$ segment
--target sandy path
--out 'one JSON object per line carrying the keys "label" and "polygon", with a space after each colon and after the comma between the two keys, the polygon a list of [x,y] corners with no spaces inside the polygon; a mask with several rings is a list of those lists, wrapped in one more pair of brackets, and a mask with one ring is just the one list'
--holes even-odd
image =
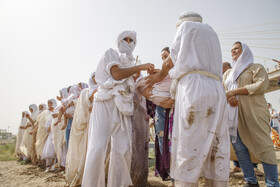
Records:
{"label": "sandy path", "polygon": [[[46,173],[39,168],[30,164],[25,165],[21,165],[21,164],[15,161],[0,161],[0,187],[15,187],[19,186],[24,187],[56,187],[60,186],[60,187],[65,185],[64,179],[60,177],[63,175],[60,173]],[[154,176],[154,171],[150,171],[148,181],[148,187],[164,187],[171,186],[171,181],[161,181],[161,178]],[[242,187],[245,183],[243,179],[243,173],[237,173],[230,176],[230,183],[229,181],[230,186],[238,187]],[[276,151],[278,162],[278,173],[280,173],[280,150]],[[257,177],[259,181],[260,186],[265,186],[264,177]],[[263,170],[261,163],[258,167],[262,172]],[[199,181],[200,187],[203,183],[203,179]],[[233,168],[232,161],[231,163],[231,168]]]}

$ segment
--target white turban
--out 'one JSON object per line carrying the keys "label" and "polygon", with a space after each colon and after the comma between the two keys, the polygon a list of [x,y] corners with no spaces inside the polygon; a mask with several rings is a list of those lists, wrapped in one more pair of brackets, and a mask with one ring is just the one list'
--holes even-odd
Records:
{"label": "white turban", "polygon": [[202,19],[201,15],[193,11],[186,11],[182,13],[179,17],[178,21],[176,23],[176,28],[178,28],[183,22],[188,21],[194,22],[198,22],[202,23]]}
{"label": "white turban", "polygon": [[[134,51],[136,44],[136,32],[134,31],[122,31],[124,32],[120,33],[117,39],[117,45],[120,53],[124,53],[129,57],[133,57],[132,54],[133,50]],[[134,40],[133,41],[133,43],[132,41],[129,45],[125,40],[124,42],[124,38],[127,38],[125,37],[129,37]]]}

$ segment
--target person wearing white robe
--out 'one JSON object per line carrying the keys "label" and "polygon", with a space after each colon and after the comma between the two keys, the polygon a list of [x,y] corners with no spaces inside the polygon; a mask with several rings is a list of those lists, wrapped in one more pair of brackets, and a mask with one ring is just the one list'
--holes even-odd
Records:
{"label": "person wearing white robe", "polygon": [[32,147],[31,160],[33,164],[36,164],[38,160],[37,160],[36,145],[35,147],[36,141],[37,130],[34,129],[37,129],[37,124],[38,126],[37,119],[39,118],[40,114],[46,110],[46,104],[43,104],[43,103],[39,105],[39,111],[38,116],[37,116],[35,121],[33,125],[32,132],[31,130],[30,134],[33,138],[32,139]]}
{"label": "person wearing white robe", "polygon": [[23,160],[23,155],[20,149],[20,146],[22,142],[22,140],[25,130],[27,119],[25,115],[30,113],[27,111],[23,111],[22,113],[22,117],[20,125],[18,129],[17,139],[16,144],[15,152],[16,154],[19,159],[19,160]]}
{"label": "person wearing white robe", "polygon": [[[60,129],[63,127],[64,122],[64,118],[61,119],[61,122],[58,122],[58,117],[59,109],[63,107],[63,106],[61,103],[54,111],[53,115],[52,113],[52,118],[53,118],[51,126],[52,136],[53,140],[54,148],[57,158],[57,168],[60,167],[62,171],[63,170],[65,169],[66,153],[66,148],[65,129],[63,130]],[[57,97],[61,100],[66,98],[69,96],[68,89],[66,88],[61,88],[63,89],[59,90],[60,94],[60,97]]]}
{"label": "person wearing white robe", "polygon": [[136,44],[136,33],[133,31],[124,31],[118,36],[117,43],[119,51],[111,49],[107,50],[99,62],[96,71],[95,79],[98,86],[98,90],[95,94],[92,113],[90,118],[88,136],[88,145],[84,172],[84,176],[82,182],[82,186],[87,187],[105,187],[105,178],[104,165],[107,147],[110,137],[111,139],[111,145],[110,162],[107,187],[123,186],[126,187],[133,184],[132,183],[130,175],[131,159],[132,149],[131,151],[132,135],[132,130],[131,117],[134,109],[133,100],[135,83],[132,75],[136,73],[140,73],[141,70],[153,70],[154,66],[151,64],[145,64],[134,66],[134,58],[132,54]]}
{"label": "person wearing white robe", "polygon": [[89,83],[90,87],[83,89],[77,102],[70,135],[69,144],[66,160],[66,174],[65,178],[70,187],[75,186],[81,185],[82,181],[86,155],[87,149],[88,127],[92,105],[93,95],[97,88],[97,84],[93,82],[95,74],[93,73],[89,79]]}
{"label": "person wearing white robe", "polygon": [[[45,125],[45,129],[47,132],[48,136],[46,141],[44,147],[42,155],[42,159],[46,160],[46,166],[51,166],[53,164],[53,160],[54,160],[56,155],[55,152],[53,142],[51,127],[51,124],[53,119],[51,115],[50,115],[48,119],[46,121]],[[51,105],[54,109],[57,105],[56,100],[52,99],[51,98],[52,105]]]}
{"label": "person wearing white robe", "polygon": [[175,187],[186,187],[197,186],[199,177],[206,177],[206,186],[227,186],[229,178],[230,159],[230,142],[228,128],[228,116],[226,96],[222,84],[222,60],[220,44],[216,32],[208,25],[202,23],[202,17],[197,13],[189,11],[182,14],[177,23],[177,31],[170,50],[170,56],[163,65],[160,73],[154,74],[147,81],[150,85],[163,79],[168,73],[172,79],[171,90],[171,95],[175,100],[175,108],[172,139],[171,158],[172,156],[171,169],[171,177],[175,179]]}
{"label": "person wearing white robe", "polygon": [[36,104],[32,104],[28,106],[30,107],[29,108],[31,115],[27,114],[26,116],[28,120],[26,127],[26,129],[23,136],[22,143],[20,147],[20,148],[22,152],[26,157],[30,159],[32,154],[34,154],[31,152],[35,150],[32,150],[33,146],[32,147],[33,137],[30,133],[31,132],[35,121],[39,113],[39,112],[38,108]]}
{"label": "person wearing white robe", "polygon": [[51,99],[49,100],[48,101],[48,109],[43,112],[39,115],[38,116],[36,120],[37,126],[37,127],[33,132],[37,131],[36,137],[36,141],[35,146],[38,160],[41,161],[43,160],[41,159],[45,143],[46,140],[48,136],[45,126],[46,123],[48,118],[50,117],[54,108],[53,109],[53,104],[55,101],[55,99]]}

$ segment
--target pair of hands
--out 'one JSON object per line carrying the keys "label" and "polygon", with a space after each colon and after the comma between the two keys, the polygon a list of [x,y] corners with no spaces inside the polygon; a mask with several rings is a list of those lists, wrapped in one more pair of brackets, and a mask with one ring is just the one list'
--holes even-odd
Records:
{"label": "pair of hands", "polygon": [[226,94],[227,100],[230,105],[230,106],[234,107],[238,106],[238,102],[239,103],[235,93],[234,90],[229,90],[231,91],[227,91]]}

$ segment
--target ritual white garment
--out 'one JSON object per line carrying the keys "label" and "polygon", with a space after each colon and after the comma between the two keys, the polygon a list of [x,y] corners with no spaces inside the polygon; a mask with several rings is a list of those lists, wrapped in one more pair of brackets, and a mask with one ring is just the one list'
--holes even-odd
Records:
{"label": "ritual white garment", "polygon": [[[63,160],[65,156],[65,152],[63,152],[66,146],[65,133],[65,129],[63,130],[61,130],[64,124],[64,118],[62,118],[60,123],[59,123],[55,126],[53,125],[57,122],[58,118],[59,117],[52,117],[51,130],[52,134],[52,138],[55,152],[57,157],[57,161],[60,166],[66,166],[64,165],[66,164],[62,163],[62,159]],[[54,114],[58,114],[59,112],[59,108],[63,105],[59,105],[54,111]]]}
{"label": "ritual white garment", "polygon": [[85,162],[87,150],[88,128],[92,104],[89,99],[90,95],[89,96],[90,90],[89,88],[85,88],[81,93],[79,98],[77,102],[76,108],[71,128],[69,143],[66,160],[66,174],[65,178],[67,183],[71,186],[76,186],[81,185],[83,176]]}
{"label": "ritual white garment", "polygon": [[[132,130],[131,117],[133,113],[134,106],[133,101],[135,83],[132,76],[119,80],[115,80],[111,74],[111,68],[116,65],[120,68],[128,68],[134,66],[132,52],[135,46],[136,36],[136,32],[123,32],[119,38],[119,48],[122,53],[120,54],[116,51],[112,49],[107,50],[99,62],[96,71],[95,79],[98,85],[98,90],[95,94],[93,108],[90,119],[88,137],[88,145],[82,186],[87,187],[97,186],[100,187],[105,187],[105,174],[104,170],[105,166],[105,160],[107,145],[111,136],[111,145],[110,162],[108,178],[108,187],[122,186],[126,187],[132,184],[130,173],[132,149]],[[135,41],[128,45],[123,39],[129,35]]]}
{"label": "ritual white garment", "polygon": [[[31,156],[32,152],[32,148],[33,148],[32,144],[33,140],[33,135],[30,134],[30,132],[32,132],[33,127],[31,126],[27,128],[26,128],[22,139],[22,143],[20,147],[20,149],[25,156],[29,158]],[[30,116],[34,123],[38,115],[39,111],[36,105],[35,104],[31,104],[33,105],[28,106],[33,109],[33,111]],[[30,123],[28,119],[27,121],[27,125],[32,125],[31,122]]]}
{"label": "ritual white garment", "polygon": [[45,143],[46,140],[48,136],[48,133],[46,131],[45,125],[48,118],[51,116],[52,112],[50,110],[46,110],[40,114],[36,119],[38,127],[36,138],[36,144],[35,142],[36,151],[38,159],[40,159],[42,155],[43,150]]}
{"label": "ritual white garment", "polygon": [[51,129],[48,133],[49,126],[50,128],[53,120],[53,118],[51,115],[47,120],[45,125],[45,129],[47,132],[48,136],[45,143],[42,155],[42,159],[51,159],[55,158],[56,154],[55,153],[53,141],[52,137],[52,133]]}
{"label": "ritual white garment", "polygon": [[[21,147],[22,140],[25,130],[26,129],[21,129],[20,127],[25,127],[26,125],[27,119],[24,115],[24,117],[22,117],[21,122],[19,127],[18,130],[16,145],[15,152],[17,155],[21,154],[20,145]],[[29,112],[25,111],[24,110],[24,114],[29,114]]]}
{"label": "ritual white garment", "polygon": [[202,71],[210,73],[222,80],[222,59],[220,46],[218,38],[215,32],[209,25],[195,22],[184,22],[178,29],[170,51],[171,58],[174,63],[174,67],[169,72],[170,77],[177,82],[177,86],[173,87],[173,92],[175,92],[175,108],[172,139],[172,148],[171,153],[172,157],[171,168],[171,176],[183,186],[190,186],[186,184],[194,184],[198,182],[199,177],[203,177],[225,185],[229,179],[230,149],[230,142],[227,124],[228,120],[228,111],[226,105],[226,97],[222,82],[204,75],[193,73],[185,75],[188,71]]}

